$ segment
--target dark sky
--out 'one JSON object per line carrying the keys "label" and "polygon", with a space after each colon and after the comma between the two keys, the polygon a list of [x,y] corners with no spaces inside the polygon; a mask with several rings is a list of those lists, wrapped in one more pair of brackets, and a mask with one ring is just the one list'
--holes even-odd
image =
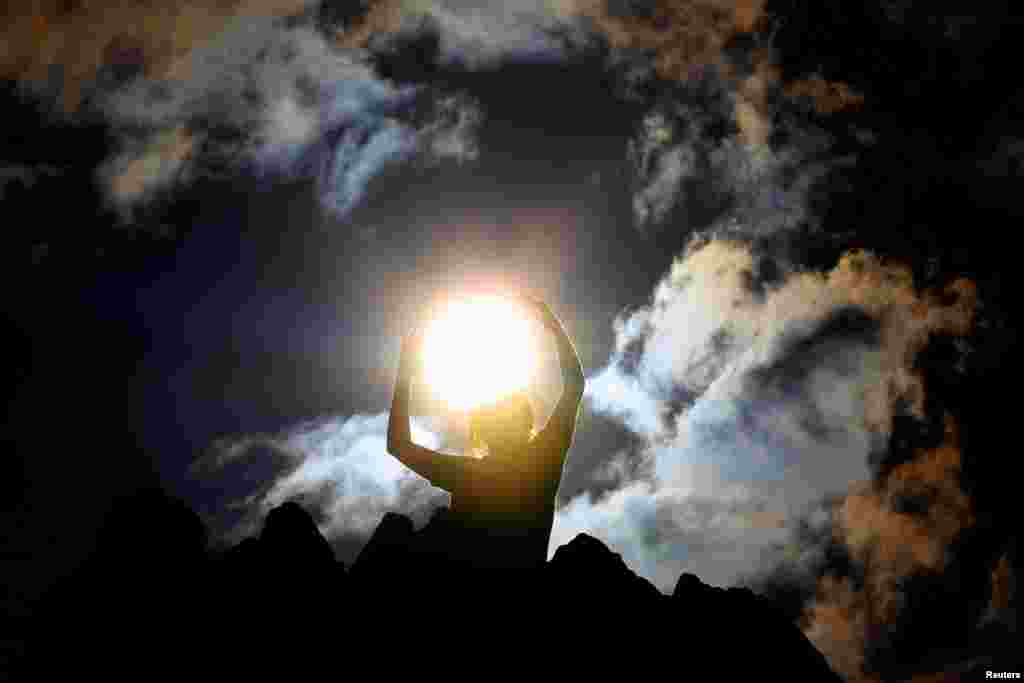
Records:
{"label": "dark sky", "polygon": [[[630,108],[613,100],[601,73],[588,65],[544,77],[540,66],[502,83],[502,89],[528,83],[558,116],[548,123],[536,110],[536,100],[509,102],[480,79],[480,98],[498,100],[480,136],[480,160],[470,168],[398,169],[371,184],[367,198],[344,222],[317,209],[316,188],[308,182],[264,189],[243,182],[190,189],[194,225],[171,259],[160,266],[99,287],[92,297],[100,308],[135,309],[139,325],[159,341],[142,365],[151,374],[145,405],[159,436],[153,446],[178,438],[183,452],[163,471],[169,476],[215,435],[237,431],[277,431],[300,420],[325,413],[383,412],[389,404],[397,338],[412,311],[436,288],[502,277],[547,297],[571,327],[588,369],[605,362],[612,346],[611,318],[623,308],[642,304],[671,257],[655,241],[639,237],[633,227],[623,151],[631,129]],[[596,106],[621,110],[621,115],[579,125]],[[187,428],[168,435],[158,426],[169,414]]]}
{"label": "dark sky", "polygon": [[[267,509],[291,497],[306,501],[346,562],[388,509],[421,519],[439,504],[438,491],[404,471],[381,450],[399,339],[415,309],[434,294],[484,282],[532,292],[548,300],[573,337],[588,376],[587,394],[558,502],[553,544],[586,530],[608,543],[634,571],[669,591],[682,570],[719,585],[744,582],[792,599],[809,636],[839,670],[852,661],[893,667],[892,642],[829,638],[871,610],[835,608],[853,599],[883,603],[923,572],[942,581],[972,567],[970,629],[1010,622],[1016,598],[998,594],[996,573],[1017,570],[1005,451],[1013,448],[1012,405],[992,390],[1016,372],[1015,261],[1010,237],[1020,218],[1023,92],[1003,72],[1016,56],[1008,16],[996,4],[977,17],[908,2],[805,7],[785,2],[486,4],[475,14],[451,0],[423,6],[383,2],[351,17],[328,3],[243,3],[229,16],[202,14],[203,3],[181,3],[176,16],[206,19],[138,31],[134,14],[98,20],[84,4],[8,16],[12,58],[2,63],[4,128],[0,167],[8,239],[2,257],[7,400],[9,558],[26,588],[5,597],[12,609],[29,609],[34,595],[89,554],[93,535],[114,495],[155,482],[200,512],[216,540],[229,543],[257,529]],[[910,607],[872,612],[885,628],[914,630],[925,616]],[[867,597],[858,577],[866,571],[881,589]]]}

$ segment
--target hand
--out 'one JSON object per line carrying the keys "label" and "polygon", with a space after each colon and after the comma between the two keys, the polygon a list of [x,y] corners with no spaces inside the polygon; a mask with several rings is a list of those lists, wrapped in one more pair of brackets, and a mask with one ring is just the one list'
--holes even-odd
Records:
{"label": "hand", "polygon": [[412,313],[410,317],[408,330],[405,336],[409,340],[421,339],[436,316],[438,306],[436,301],[432,300],[422,304]]}

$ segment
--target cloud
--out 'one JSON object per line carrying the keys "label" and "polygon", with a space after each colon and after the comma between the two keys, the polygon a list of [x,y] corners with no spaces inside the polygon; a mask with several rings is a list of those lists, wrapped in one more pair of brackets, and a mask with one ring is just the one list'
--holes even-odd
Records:
{"label": "cloud", "polygon": [[[436,509],[448,505],[448,493],[435,488],[386,452],[387,413],[317,420],[276,435],[252,435],[218,440],[190,471],[206,490],[220,493],[204,512],[217,542],[230,545],[259,531],[266,513],[289,499],[299,501],[314,515],[319,527],[342,561],[351,562],[387,511],[409,516],[420,529]],[[413,440],[428,448],[439,448],[439,438],[413,421]]]}
{"label": "cloud", "polygon": [[[961,445],[956,423],[947,415],[940,444],[916,450],[911,461],[898,464],[877,480],[854,487],[837,507],[832,532],[833,540],[843,545],[856,565],[864,568],[860,578],[841,572],[823,573],[818,570],[814,596],[805,609],[801,623],[808,638],[849,681],[877,681],[877,673],[894,664],[894,652],[902,661],[909,653],[919,653],[923,667],[928,667],[924,654],[943,647],[943,639],[956,637],[972,625],[971,608],[965,609],[958,602],[970,601],[979,586],[962,578],[970,575],[972,558],[956,549],[958,541],[977,524],[973,503],[960,485],[962,469]],[[953,622],[936,635],[930,624],[947,619]],[[994,601],[998,601],[998,589],[993,585]]]}
{"label": "cloud", "polygon": [[637,378],[624,373],[618,365],[609,365],[587,380],[585,394],[591,408],[596,413],[615,417],[637,434],[653,438],[665,429],[660,415],[667,409],[660,400],[644,389]]}
{"label": "cloud", "polygon": [[567,0],[559,3],[566,14],[579,14],[590,18],[607,37],[612,47],[620,49],[646,50],[654,53],[657,71],[662,78],[681,81],[687,79],[695,71],[719,59],[726,44],[737,34],[754,32],[764,17],[763,0],[668,0],[648,2],[609,2]]}
{"label": "cloud", "polygon": [[[728,92],[729,118],[738,128],[739,136],[744,143],[756,147],[766,146],[772,129],[773,101],[781,76],[771,46],[770,19],[765,10],[763,0],[658,0],[650,2],[598,2],[589,0],[563,3],[569,13],[589,19],[614,50],[618,52],[649,55],[652,77],[698,91],[706,88],[709,83]],[[679,155],[683,150],[675,147],[669,157]],[[818,93],[805,88],[801,94]]]}
{"label": "cloud", "polygon": [[[616,51],[649,54],[654,73],[662,80],[683,84],[698,83],[713,74],[732,90],[736,111],[736,120],[748,144],[764,144],[770,129],[773,90],[780,86],[787,97],[808,102],[819,113],[828,114],[856,109],[864,105],[864,96],[845,82],[828,80],[817,72],[784,82],[773,43],[776,34],[786,17],[769,12],[763,0],[554,0],[553,6],[561,17],[586,17]],[[951,31],[964,24],[962,17],[947,17]]]}
{"label": "cloud", "polygon": [[281,17],[295,14],[312,4],[309,0],[249,0],[228,4],[205,0],[192,0],[161,3],[158,10],[147,4],[103,2],[64,2],[46,0],[32,3],[8,3],[2,13],[0,72],[3,77],[18,80],[28,87],[57,95],[65,112],[70,114],[78,110],[84,99],[110,71],[120,71],[132,75],[143,73],[152,80],[182,77],[182,58],[194,48],[214,39],[238,17]]}
{"label": "cloud", "polygon": [[588,25],[610,45],[609,67],[620,77],[620,96],[653,104],[639,126],[627,152],[634,168],[634,215],[642,229],[669,222],[693,234],[729,216],[747,228],[764,234],[811,219],[806,209],[806,196],[811,186],[837,164],[848,163],[852,157],[830,158],[831,136],[809,125],[808,109],[825,116],[862,107],[865,97],[846,84],[812,72],[787,79],[773,42],[782,18],[768,15],[761,1],[687,0],[683,2],[564,2],[565,15],[589,20]]}
{"label": "cloud", "polygon": [[[909,269],[864,252],[849,252],[828,272],[807,271],[779,262],[770,280],[760,281],[755,273],[761,258],[749,242],[697,237],[656,287],[650,305],[622,315],[616,323],[616,349],[611,362],[587,387],[591,409],[617,418],[644,439],[633,453],[644,462],[615,489],[595,496],[585,491],[558,510],[552,547],[580,531],[589,531],[620,551],[631,567],[667,591],[684,570],[720,586],[735,583],[780,561],[775,552],[786,545],[824,500],[841,497],[836,519],[849,532],[837,540],[858,557],[853,538],[874,538],[867,532],[883,523],[879,500],[853,496],[882,472],[896,424],[928,419],[926,388],[914,360],[934,335],[964,336],[971,330],[977,303],[975,288],[968,280],[956,280],[940,291],[918,292]],[[960,528],[962,507],[953,490],[955,461],[937,456],[884,471],[901,482],[927,479],[947,487],[937,511],[950,512],[949,529]],[[913,530],[924,536],[915,546],[922,557],[934,559],[951,537],[927,522],[914,527],[892,525],[894,539]]]}
{"label": "cloud", "polygon": [[[830,154],[831,136],[808,124],[794,124],[791,116],[776,116],[777,106],[766,112],[750,104],[737,90],[716,77],[710,76],[657,103],[644,117],[628,147],[628,155],[634,170],[634,214],[638,227],[645,228],[666,223],[671,215],[673,226],[682,226],[694,233],[713,225],[726,229],[733,225],[750,235],[768,235],[806,223],[813,219],[807,209],[808,192],[829,170],[854,160],[851,154],[839,157]],[[775,131],[785,131],[786,144],[769,144],[769,138]]]}
{"label": "cloud", "polygon": [[834,81],[828,81],[819,74],[814,74],[808,77],[788,83],[785,88],[787,96],[795,99],[806,98],[819,113],[828,114],[833,114],[840,111],[856,109],[862,106],[865,100],[863,95],[855,91],[846,83]]}
{"label": "cloud", "polygon": [[469,69],[482,69],[492,67],[505,60],[524,61],[559,62],[591,41],[591,34],[573,14],[545,0],[525,0],[514,2],[465,2],[461,0],[385,0],[372,4],[363,16],[353,21],[348,30],[336,32],[333,36],[339,45],[348,48],[368,48],[374,51],[386,50],[389,43],[399,42],[429,33],[437,37],[437,62],[450,66],[456,64]]}
{"label": "cloud", "polygon": [[[187,164],[196,152],[197,137],[182,125],[171,129],[163,130],[148,138],[129,142],[123,152],[105,163],[98,172],[104,177],[107,189],[116,206],[120,208],[130,207],[149,198],[160,189],[173,185],[186,170]],[[129,215],[125,214],[123,218],[130,221]]]}
{"label": "cloud", "polygon": [[362,57],[331,47],[313,27],[300,23],[293,26],[274,18],[237,19],[213,41],[199,45],[182,57],[181,78],[162,80],[138,79],[105,95],[103,110],[121,135],[121,151],[98,171],[111,201],[129,221],[134,207],[158,190],[170,188],[220,167],[265,179],[313,179],[318,183],[323,207],[343,219],[363,197],[371,180],[390,164],[418,158],[433,163],[446,158],[462,162],[476,158],[475,131],[482,118],[479,108],[467,96],[441,93],[422,87],[398,86],[378,78]]}
{"label": "cloud", "polygon": [[634,481],[596,500],[588,494],[579,495],[558,511],[548,556],[579,533],[585,532],[600,538],[623,557],[628,566],[664,592],[671,592],[682,571],[691,571],[712,584],[727,585],[757,563],[762,548],[785,539],[785,532],[752,491],[740,484],[697,491],[705,481],[696,476],[691,489],[667,487],[644,481]]}
{"label": "cloud", "polygon": [[479,157],[477,130],[482,125],[484,117],[483,112],[476,103],[462,95],[443,95],[429,100],[432,109],[419,132],[423,145],[429,152],[424,158],[428,161],[453,160],[460,162],[472,161]]}
{"label": "cloud", "polygon": [[[195,0],[160,9],[89,3],[67,7],[48,2],[8,14],[8,49],[0,59],[0,71],[33,88],[58,93],[68,113],[77,109],[85,96],[107,115],[120,134],[120,150],[97,171],[124,221],[132,220],[134,208],[163,189],[226,166],[234,172],[252,161],[262,172],[321,179],[325,208],[342,218],[362,198],[371,179],[386,165],[418,156],[469,159],[475,155],[473,133],[481,112],[470,102],[437,94],[460,112],[443,132],[436,129],[452,118],[441,114],[422,131],[401,116],[410,92],[375,79],[365,60],[430,33],[437,36],[437,61],[481,69],[507,59],[557,62],[593,43],[596,34],[604,35],[615,51],[650,50],[659,76],[686,83],[704,82],[713,71],[726,91],[728,118],[739,126],[740,138],[760,158],[772,125],[771,90],[778,77],[763,39],[736,57],[729,41],[763,27],[763,2],[610,3],[533,1],[510,3],[467,3],[456,0],[376,2],[344,9],[297,0],[253,0],[228,7]],[[673,206],[694,202],[681,187],[738,162],[705,158],[711,149],[690,139],[662,146],[653,154],[650,140],[638,142],[651,165],[641,170],[636,212],[641,223],[662,220]],[[791,90],[794,97],[857,98],[819,77]],[[331,97],[351,98],[358,89],[366,108],[348,123],[329,116]],[[706,183],[696,192],[726,202],[729,190]],[[337,146],[325,151],[316,140],[331,134]],[[331,86],[348,80],[360,84],[351,88]]]}
{"label": "cloud", "polygon": [[520,61],[531,60],[554,62],[562,61],[567,56],[564,43],[549,30],[554,28],[555,19],[551,14],[546,2],[529,1],[512,3],[498,2],[473,3],[454,0],[439,0],[429,4],[429,13],[439,27],[441,55],[444,62],[461,64],[470,68],[479,69],[505,59]]}

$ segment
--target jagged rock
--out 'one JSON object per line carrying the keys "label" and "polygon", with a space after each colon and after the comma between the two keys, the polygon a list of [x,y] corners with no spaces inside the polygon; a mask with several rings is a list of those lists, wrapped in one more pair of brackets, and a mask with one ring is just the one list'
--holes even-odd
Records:
{"label": "jagged rock", "polygon": [[156,488],[145,488],[124,494],[114,500],[97,534],[95,552],[67,586],[77,595],[60,599],[82,602],[81,609],[93,609],[97,603],[108,614],[120,614],[126,619],[140,618],[149,610],[177,610],[189,599],[191,587],[205,568],[206,550],[206,529],[199,517],[183,502]]}
{"label": "jagged rock", "polygon": [[94,560],[104,564],[119,565],[125,556],[131,556],[133,562],[150,562],[161,571],[170,564],[175,565],[200,563],[205,557],[206,529],[199,517],[183,502],[158,489],[143,489],[120,497],[114,501],[99,531]]}
{"label": "jagged rock", "polygon": [[[707,585],[691,573],[681,576],[670,598],[630,570],[621,557],[596,538],[582,533],[561,548],[543,568],[527,571],[472,571],[452,558],[470,555],[452,518],[442,509],[418,534],[409,518],[388,513],[346,576],[309,514],[294,502],[271,510],[259,538],[246,539],[218,560],[196,565],[196,574],[170,573],[140,557],[166,557],[158,536],[134,545],[147,513],[167,538],[166,550],[176,549],[191,557],[200,538],[190,517],[165,501],[137,499],[126,523],[113,518],[104,543],[124,566],[110,575],[96,570],[81,587],[88,600],[69,601],[48,615],[63,631],[41,630],[35,641],[38,653],[50,652],[55,643],[79,658],[92,656],[110,641],[129,644],[132,652],[153,662],[175,638],[161,631],[170,616],[190,614],[198,643],[217,643],[202,656],[217,657],[246,648],[287,648],[340,642],[370,646],[403,632],[395,673],[421,673],[438,652],[456,645],[463,660],[497,643],[531,643],[520,655],[502,660],[502,674],[536,677],[538,662],[545,661],[543,673],[579,677],[608,675],[610,662],[599,647],[606,642],[611,652],[677,652],[686,659],[686,676],[693,680],[780,675],[787,680],[840,681],[793,623],[748,589],[722,589]],[[115,612],[114,628],[87,627],[89,617],[115,603],[132,607]],[[651,657],[629,662],[632,674],[654,675],[662,664]],[[337,616],[329,630],[308,627],[326,614]],[[136,579],[123,583],[116,579],[136,572]]]}
{"label": "jagged rock", "polygon": [[395,572],[400,564],[408,559],[414,535],[414,524],[408,517],[396,513],[388,512],[384,516],[373,534],[356,559],[351,570],[353,577],[364,577]]}
{"label": "jagged rock", "polygon": [[[663,596],[652,584],[629,569],[619,554],[615,553],[599,540],[582,532],[567,544],[559,547],[544,570],[552,587],[562,590],[585,601],[596,595],[603,595],[602,599],[638,607],[650,607],[661,601]],[[617,591],[608,592],[608,586],[616,586]]]}
{"label": "jagged rock", "polygon": [[[782,611],[748,589],[735,587],[724,589],[704,584],[696,575],[685,573],[680,576],[670,600],[671,610],[680,623],[680,630],[693,638],[692,642],[704,653],[703,662],[708,673],[713,673],[715,664],[727,662],[730,673],[745,676],[763,675],[769,671],[775,671],[791,680],[824,681],[842,681],[828,666],[823,654],[817,651],[796,625],[786,618]],[[742,658],[733,656],[737,647],[741,648]]]}
{"label": "jagged rock", "polygon": [[472,555],[477,549],[466,543],[461,535],[462,528],[457,518],[453,516],[448,508],[438,508],[424,527],[414,534],[408,543],[409,560],[438,575],[437,580],[443,580],[446,575],[467,572],[472,562]]}
{"label": "jagged rock", "polygon": [[329,544],[320,533],[310,514],[295,502],[289,501],[271,510],[267,515],[260,538],[261,549],[268,561],[291,565],[305,565],[306,569],[317,568],[334,568],[334,555]]}
{"label": "jagged rock", "polygon": [[39,603],[27,650],[33,677],[52,678],[70,660],[86,671],[108,658],[112,659],[111,648],[142,658],[161,654],[157,652],[168,640],[161,640],[160,629],[195,617],[195,607],[201,600],[196,589],[209,579],[205,545],[206,529],[197,515],[183,502],[157,489],[142,489],[123,494],[113,501],[97,534],[95,551],[77,572],[55,585]]}
{"label": "jagged rock", "polygon": [[236,545],[230,548],[225,554],[223,560],[226,564],[239,565],[257,564],[261,555],[261,546],[258,538],[254,537],[250,537],[244,539]]}
{"label": "jagged rock", "polygon": [[694,595],[703,595],[705,589],[709,587],[704,584],[697,576],[691,573],[683,573],[678,580],[675,588],[672,594],[672,600],[692,599]]}

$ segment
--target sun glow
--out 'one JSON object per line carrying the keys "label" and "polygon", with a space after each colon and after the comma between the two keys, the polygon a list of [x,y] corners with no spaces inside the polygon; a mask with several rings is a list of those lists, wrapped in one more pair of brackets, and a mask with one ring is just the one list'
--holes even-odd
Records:
{"label": "sun glow", "polygon": [[428,387],[452,409],[463,411],[492,402],[528,386],[535,378],[539,365],[538,337],[534,322],[529,319],[521,308],[512,302],[495,297],[487,297],[456,301],[449,304],[442,314],[427,326],[424,343],[424,378]]}

